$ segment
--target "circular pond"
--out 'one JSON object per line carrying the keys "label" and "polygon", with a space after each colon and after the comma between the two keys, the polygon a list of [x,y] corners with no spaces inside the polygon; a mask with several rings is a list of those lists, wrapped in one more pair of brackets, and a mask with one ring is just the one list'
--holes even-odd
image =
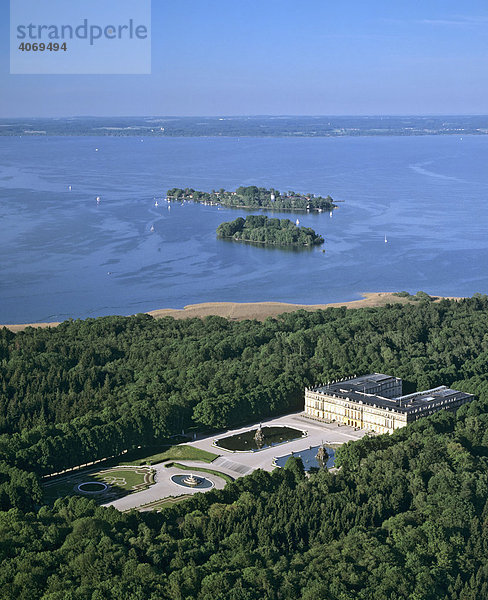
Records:
{"label": "circular pond", "polygon": [[289,427],[278,427],[264,427],[255,429],[216,440],[215,439],[214,445],[230,451],[246,451],[253,452],[271,447],[307,436],[305,432]]}
{"label": "circular pond", "polygon": [[178,485],[191,489],[209,489],[213,487],[213,482],[206,478],[200,475],[178,474],[172,476],[171,480]]}
{"label": "circular pond", "polygon": [[94,494],[100,493],[106,491],[108,487],[108,485],[104,483],[95,481],[88,482],[83,482],[77,486],[77,490],[83,493]]}

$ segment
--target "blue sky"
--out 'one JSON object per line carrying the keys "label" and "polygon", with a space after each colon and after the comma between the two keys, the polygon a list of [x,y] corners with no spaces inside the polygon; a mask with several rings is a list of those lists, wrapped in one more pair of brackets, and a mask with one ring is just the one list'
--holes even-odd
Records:
{"label": "blue sky", "polygon": [[468,114],[488,114],[488,5],[487,1],[415,0],[361,1],[293,0],[152,0],[152,75],[9,75],[9,1],[0,0],[0,116],[141,115],[253,115]]}

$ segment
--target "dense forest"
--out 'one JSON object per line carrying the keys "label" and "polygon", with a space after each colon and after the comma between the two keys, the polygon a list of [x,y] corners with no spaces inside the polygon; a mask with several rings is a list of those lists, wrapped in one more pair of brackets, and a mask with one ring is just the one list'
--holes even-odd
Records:
{"label": "dense forest", "polygon": [[167,191],[167,198],[171,200],[184,201],[191,201],[199,203],[206,203],[228,207],[255,208],[291,211],[330,211],[336,206],[330,196],[324,197],[311,194],[301,194],[291,191],[283,194],[273,188],[269,189],[255,186],[241,187],[233,192],[227,191],[223,188],[218,191],[206,192],[197,191],[191,188],[173,188]]}
{"label": "dense forest", "polygon": [[[176,321],[171,318],[156,320],[147,315],[68,321],[53,329],[0,330],[1,399],[0,474],[1,542],[0,597],[8,599],[223,599],[355,599],[477,600],[488,596],[488,297],[482,296],[457,302],[420,300],[412,304],[350,310],[343,308],[286,314],[274,320],[233,322],[217,317]],[[338,451],[339,473],[317,472],[307,479],[297,459],[270,474],[260,471],[155,514],[122,514],[79,497],[57,501],[53,508],[42,507],[38,475],[143,444],[150,444],[190,426],[219,428],[300,407],[305,386],[319,381],[373,371],[389,373],[404,378],[406,391],[446,384],[476,394],[479,398],[454,413],[440,412],[389,435],[347,444]]]}
{"label": "dense forest", "polygon": [[131,317],[106,317],[65,322],[53,329],[28,329],[17,334],[0,327],[0,460],[19,469],[44,474],[114,454],[144,444],[149,445],[192,426],[219,429],[302,407],[304,387],[321,381],[374,371],[391,373],[404,379],[406,392],[447,384],[478,395],[483,389],[488,371],[488,298],[478,297],[458,302],[444,300],[436,303],[424,299],[412,304],[350,310],[341,308],[310,312],[298,311],[273,320],[232,322],[220,317],[179,320],[170,317],[155,319],[145,313]]}
{"label": "dense forest", "polygon": [[222,238],[229,238],[235,241],[249,242],[258,243],[266,245],[285,246],[294,246],[298,247],[320,245],[325,240],[312,229],[307,227],[300,227],[288,219],[269,218],[261,215],[250,215],[244,219],[240,217],[231,222],[225,222],[220,224],[217,229],[217,237]]}
{"label": "dense forest", "polygon": [[159,514],[142,513],[122,514],[113,509],[104,509],[81,497],[57,501],[53,508],[42,507],[37,513],[25,513],[16,509],[1,514],[0,594],[3,599],[146,600],[289,600],[480,600],[488,597],[488,487],[487,404],[477,401],[460,409],[457,415],[443,412],[418,422],[394,434],[346,445],[340,454],[342,468],[335,476],[323,471],[305,479],[298,458],[270,474],[259,470],[221,490],[198,495]]}

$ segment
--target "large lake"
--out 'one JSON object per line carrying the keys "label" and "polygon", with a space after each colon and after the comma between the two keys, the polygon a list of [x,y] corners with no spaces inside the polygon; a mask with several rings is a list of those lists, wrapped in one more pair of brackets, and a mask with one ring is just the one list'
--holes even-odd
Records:
{"label": "large lake", "polygon": [[[296,138],[186,138],[156,139],[92,137],[30,138],[0,138],[0,323],[18,323],[115,314],[127,314],[208,301],[279,301],[305,303],[354,300],[364,291],[424,290],[434,294],[458,296],[488,291],[488,137],[430,137]],[[244,211],[189,204],[154,207],[169,187],[186,187],[207,190],[250,184],[327,195],[344,201],[334,213],[283,215],[315,229],[326,238],[324,250],[286,251],[217,240],[214,232],[220,222],[246,215]]]}

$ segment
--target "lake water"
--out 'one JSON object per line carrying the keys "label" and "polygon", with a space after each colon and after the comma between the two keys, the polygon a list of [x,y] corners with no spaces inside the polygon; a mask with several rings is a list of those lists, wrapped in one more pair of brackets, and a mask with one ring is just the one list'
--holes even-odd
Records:
{"label": "lake water", "polygon": [[[307,303],[354,300],[364,291],[422,290],[440,295],[465,295],[488,291],[488,219],[488,137],[430,137],[296,138],[187,138],[155,139],[94,137],[28,138],[0,137],[0,323],[50,321],[113,314],[130,314],[160,308],[181,308],[187,304],[210,301],[277,301]],[[190,204],[154,207],[169,187],[191,187],[204,190],[250,184],[327,195],[343,201],[330,219],[329,214],[281,214],[316,230],[327,239],[322,249],[294,251],[251,246],[215,239],[217,224],[245,215],[245,211]]]}

